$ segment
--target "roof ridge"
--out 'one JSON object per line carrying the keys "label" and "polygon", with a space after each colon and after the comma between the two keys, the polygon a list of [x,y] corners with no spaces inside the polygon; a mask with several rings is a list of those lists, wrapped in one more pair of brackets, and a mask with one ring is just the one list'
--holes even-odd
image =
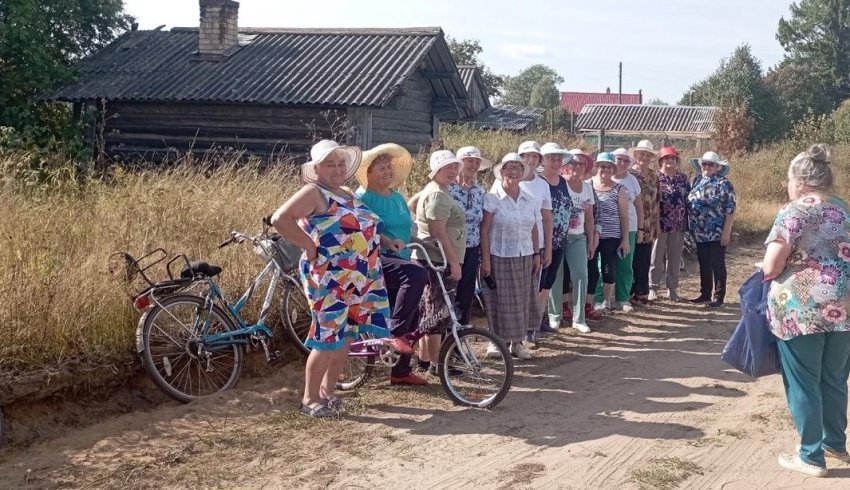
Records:
{"label": "roof ridge", "polygon": [[[261,27],[239,27],[238,32],[244,34],[288,34],[321,35],[335,34],[346,35],[410,35],[433,36],[442,34],[442,29],[438,27],[382,28],[283,28]],[[169,32],[188,33],[192,33],[200,31],[198,27],[172,27]]]}

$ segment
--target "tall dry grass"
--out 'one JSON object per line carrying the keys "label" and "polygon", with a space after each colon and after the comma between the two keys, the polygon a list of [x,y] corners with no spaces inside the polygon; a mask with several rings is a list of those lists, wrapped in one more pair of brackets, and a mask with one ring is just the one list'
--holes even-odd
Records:
{"label": "tall dry grass", "polygon": [[[186,164],[164,170],[116,171],[109,180],[86,180],[81,184],[52,186],[32,190],[0,175],[0,357],[0,370],[28,370],[43,366],[54,366],[74,358],[98,364],[133,353],[136,317],[120,280],[108,273],[108,257],[115,251],[128,251],[136,256],[157,247],[223,265],[224,271],[219,281],[231,295],[242,291],[262,264],[245,246],[217,250],[216,245],[233,229],[258,231],[261,217],[270,213],[300,186],[296,173],[283,168],[260,173],[255,168],[226,165],[210,170]],[[735,229],[750,234],[764,234],[785,198],[783,183],[788,162],[799,149],[780,144],[733,160],[731,175],[740,203]],[[479,146],[487,158],[497,161],[525,139],[554,140],[566,147],[590,147],[568,135],[524,134],[482,131],[445,126],[439,146],[454,150],[469,143]],[[404,191],[409,195],[421,189],[428,177],[426,155],[420,155]],[[837,146],[833,160],[836,174],[843,177],[850,169],[850,146]],[[840,181],[836,193],[846,198],[850,195]]]}

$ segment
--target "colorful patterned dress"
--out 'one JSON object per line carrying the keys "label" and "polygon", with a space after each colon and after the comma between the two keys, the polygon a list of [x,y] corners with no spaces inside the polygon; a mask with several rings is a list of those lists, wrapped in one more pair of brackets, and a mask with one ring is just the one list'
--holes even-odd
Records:
{"label": "colorful patterned dress", "polygon": [[652,169],[647,169],[645,174],[633,168],[630,172],[636,177],[640,184],[641,190],[641,199],[643,203],[643,208],[644,230],[637,233],[637,244],[652,244],[658,237],[660,218],[660,194],[658,173]]}
{"label": "colorful patterned dress", "polygon": [[305,345],[318,350],[335,350],[343,347],[346,337],[356,338],[363,333],[369,333],[379,337],[389,337],[388,320],[391,315],[387,292],[384,283],[380,259],[380,234],[383,224],[379,217],[353,195],[346,198],[319,187],[328,202],[328,211],[300,220],[299,225],[313,240],[317,247],[317,258],[311,262],[303,254],[300,263],[300,271],[305,290],[311,305],[313,320]]}
{"label": "colorful patterned dress", "polygon": [[789,244],[792,248],[785,270],[772,282],[768,299],[768,315],[772,332],[783,341],[801,335],[829,332],[850,331],[850,320],[847,315],[850,310],[850,209],[846,203],[837,197],[822,198],[816,195],[809,195],[788,204],[779,211],[766,243],[777,242]]}

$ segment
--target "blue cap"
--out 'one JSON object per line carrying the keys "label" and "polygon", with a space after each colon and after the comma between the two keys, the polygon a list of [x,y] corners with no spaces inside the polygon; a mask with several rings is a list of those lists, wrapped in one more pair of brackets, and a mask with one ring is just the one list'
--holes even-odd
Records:
{"label": "blue cap", "polygon": [[616,163],[615,156],[610,152],[602,152],[597,155],[595,162],[598,163],[609,163],[613,165]]}

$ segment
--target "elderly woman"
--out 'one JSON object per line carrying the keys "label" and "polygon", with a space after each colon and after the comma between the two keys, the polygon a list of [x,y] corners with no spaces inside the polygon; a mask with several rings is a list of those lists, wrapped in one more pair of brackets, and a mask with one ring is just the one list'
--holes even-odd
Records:
{"label": "elderly woman", "polygon": [[615,301],[615,270],[617,258],[626,256],[630,252],[628,232],[629,227],[628,210],[628,194],[625,188],[613,180],[615,160],[613,153],[603,152],[596,157],[596,174],[591,180],[591,187],[595,192],[598,200],[600,233],[599,243],[594,256],[588,264],[589,272],[588,302],[593,301],[594,296],[590,292],[595,291],[601,272],[604,299],[597,309],[604,314],[612,314]]}
{"label": "elderly woman", "polygon": [[483,216],[483,202],[486,191],[478,182],[478,172],[492,167],[492,162],[482,157],[479,149],[472,146],[459,148],[456,154],[457,158],[461,160],[461,168],[457,176],[457,180],[450,185],[450,192],[452,196],[465,213],[467,237],[461,277],[457,287],[456,302],[459,313],[459,323],[464,324],[469,324],[471,320],[471,313],[480,262],[480,227]]}
{"label": "elderly woman", "polygon": [[678,152],[674,147],[663,147],[659,153],[660,233],[654,244],[652,252],[652,264],[650,270],[650,286],[649,301],[657,300],[657,291],[665,275],[669,300],[679,301],[678,289],[680,266],[685,234],[688,230],[687,199],[691,189],[686,175],[680,171],[680,160]]}
{"label": "elderly woman", "polygon": [[850,370],[850,283],[850,210],[845,202],[833,195],[833,176],[829,159],[829,149],[824,145],[814,145],[791,162],[788,172],[787,190],[791,201],[780,210],[766,242],[767,248],[762,266],[766,278],[773,279],[768,296],[768,315],[772,332],[780,339],[778,343],[787,402],[800,439],[796,452],[779,456],[779,465],[819,478],[827,474],[825,457],[850,463],[846,442],[848,395],[848,374]]}
{"label": "elderly woman", "polygon": [[[392,312],[388,326],[394,338],[394,345],[398,351],[410,351],[410,346],[403,336],[417,329],[419,305],[427,280],[427,273],[424,267],[410,260],[410,251],[404,247],[410,243],[413,221],[403,196],[395,190],[401,187],[411,171],[413,159],[407,150],[397,144],[387,143],[365,152],[355,176],[361,185],[356,194],[384,222],[384,229],[381,235],[381,261]],[[402,354],[399,361],[391,370],[390,385],[424,385],[428,382],[413,373],[410,364],[411,358],[410,354]]]}
{"label": "elderly woman", "polygon": [[729,171],[728,163],[721,160],[717,153],[709,151],[697,162],[702,172],[694,180],[688,195],[689,215],[689,225],[697,246],[697,252],[700,271],[700,295],[690,301],[694,303],[707,303],[711,307],[721,307],[725,301],[727,273],[725,258],[727,246],[731,239],[731,232],[736,206],[736,197],[732,183],[724,175]]}
{"label": "elderly woman", "polygon": [[660,232],[659,214],[660,210],[660,203],[657,172],[653,167],[657,153],[649,140],[641,140],[637,146],[630,149],[634,162],[632,173],[639,181],[641,188],[641,201],[643,205],[643,215],[642,226],[638,226],[633,263],[634,282],[632,288],[632,302],[639,304],[647,304],[649,300],[649,272],[651,265],[652,248]]}
{"label": "elderly woman", "polygon": [[[487,305],[486,311],[490,327],[510,346],[511,354],[521,359],[531,359],[531,354],[523,344],[529,326],[535,322],[539,323],[540,316],[535,298],[527,293],[536,283],[537,274],[540,269],[539,236],[536,225],[541,210],[535,199],[520,187],[520,183],[534,173],[533,168],[522,160],[518,153],[508,153],[493,170],[499,186],[485,196],[484,213],[481,230],[482,261],[480,271],[486,285],[484,292]],[[489,347],[488,354],[500,355],[493,345]]]}
{"label": "elderly woman", "polygon": [[[380,253],[381,219],[355,196],[341,186],[357,170],[362,151],[357,147],[341,146],[331,140],[322,140],[311,148],[311,160],[302,166],[302,176],[306,184],[274,213],[271,222],[279,234],[305,251],[300,264],[300,271],[314,319],[305,344],[311,349],[305,369],[305,388],[300,411],[308,416],[325,418],[336,416],[339,399],[334,396],[336,383],[344,365],[350,342],[362,333],[370,333],[379,337],[388,337],[387,319],[391,316],[381,266]],[[341,221],[347,224],[344,228],[340,226]]]}
{"label": "elderly woman", "polygon": [[[426,241],[437,240],[443,245],[447,263],[443,276],[447,290],[453,290],[462,276],[462,264],[464,260],[466,247],[466,217],[464,211],[450,195],[450,185],[456,181],[461,162],[450,150],[439,150],[432,154],[429,161],[430,171],[429,175],[430,181],[418,195],[416,205],[415,222],[419,239]],[[420,310],[420,326],[430,331],[442,333],[451,323],[447,308],[454,307],[446,304],[435,270],[428,268],[428,280]],[[421,370],[436,374],[437,370],[436,363],[441,342],[441,333],[434,333],[424,337],[420,345],[419,366]],[[432,249],[428,252],[430,260],[438,265],[443,260],[438,251]],[[413,251],[414,258],[424,260],[419,251]]]}

